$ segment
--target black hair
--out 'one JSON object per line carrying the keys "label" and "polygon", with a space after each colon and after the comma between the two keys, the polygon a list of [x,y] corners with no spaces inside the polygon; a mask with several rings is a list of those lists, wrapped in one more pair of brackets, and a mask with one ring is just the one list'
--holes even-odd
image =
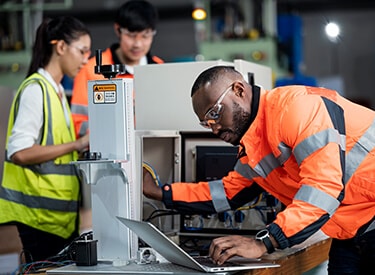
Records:
{"label": "black hair", "polygon": [[115,23],[119,24],[122,27],[127,29],[131,32],[141,31],[146,29],[150,29],[155,30],[158,18],[158,14],[156,9],[153,5],[146,1],[140,0],[132,0],[134,1],[129,1],[123,4],[117,11],[115,18]]}
{"label": "black hair", "polygon": [[40,68],[44,68],[49,62],[52,55],[53,41],[64,40],[68,44],[74,41],[79,39],[83,35],[90,35],[90,31],[81,21],[74,17],[70,16],[61,16],[53,19],[49,18],[44,19],[38,28],[36,34],[36,36],[32,51],[32,56],[31,61],[27,75],[27,77],[36,72]]}
{"label": "black hair", "polygon": [[209,82],[214,82],[221,78],[223,73],[237,74],[238,76],[239,72],[238,73],[233,66],[228,66],[220,65],[221,66],[217,66],[211,67],[202,72],[197,78],[194,83],[191,90],[191,97],[193,96],[195,92]]}

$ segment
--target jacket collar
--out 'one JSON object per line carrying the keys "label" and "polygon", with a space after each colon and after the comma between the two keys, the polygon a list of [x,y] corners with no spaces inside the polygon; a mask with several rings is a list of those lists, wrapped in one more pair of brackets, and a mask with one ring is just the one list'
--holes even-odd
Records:
{"label": "jacket collar", "polygon": [[[114,64],[122,64],[116,53],[116,50],[120,47],[119,43],[114,43],[116,44],[112,44],[110,48],[112,56],[112,57]],[[154,64],[156,63],[152,58],[152,56],[149,51],[146,55],[147,60],[147,64]],[[127,71],[126,70],[124,74],[131,74],[131,73]]]}
{"label": "jacket collar", "polygon": [[251,108],[250,119],[250,123],[254,123],[253,122],[258,112],[259,107],[260,95],[260,87],[258,86],[253,85],[252,88],[252,93],[253,93],[252,97]]}

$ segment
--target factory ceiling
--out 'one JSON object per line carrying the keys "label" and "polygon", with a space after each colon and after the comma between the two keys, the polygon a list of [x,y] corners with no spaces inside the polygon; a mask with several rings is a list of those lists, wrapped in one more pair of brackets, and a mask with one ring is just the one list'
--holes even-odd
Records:
{"label": "factory ceiling", "polygon": [[[277,9],[279,13],[283,12],[294,13],[316,13],[328,11],[351,10],[364,10],[375,9],[375,0],[273,0],[277,2]],[[125,1],[113,0],[68,0],[73,1],[73,5],[69,13],[81,17],[79,18],[86,17],[91,20],[105,20],[113,18],[113,11],[118,7],[119,3],[123,3]],[[183,18],[190,15],[196,0],[150,0],[158,9],[161,19],[176,18]],[[210,0],[215,7],[238,3],[241,0]],[[247,1],[253,1],[258,4],[263,2],[263,0],[244,0]],[[58,14],[63,11],[54,11],[49,14]],[[0,0],[0,4],[8,1]],[[47,0],[46,2],[51,2]]]}

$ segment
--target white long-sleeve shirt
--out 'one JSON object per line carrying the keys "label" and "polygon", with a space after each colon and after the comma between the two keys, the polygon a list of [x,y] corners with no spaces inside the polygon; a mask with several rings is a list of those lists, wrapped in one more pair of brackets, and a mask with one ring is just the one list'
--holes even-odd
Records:
{"label": "white long-sleeve shirt", "polygon": [[[40,144],[43,124],[43,95],[41,87],[38,83],[33,83],[26,86],[21,95],[18,113],[10,136],[8,142],[8,148],[7,155],[9,159],[15,152],[31,147],[35,144]],[[37,71],[46,78],[52,85],[57,93],[60,91],[64,92],[63,86],[59,83],[57,84],[46,70],[41,68]],[[68,127],[70,125],[70,121],[67,108],[67,103],[64,96],[62,98],[62,102]]]}

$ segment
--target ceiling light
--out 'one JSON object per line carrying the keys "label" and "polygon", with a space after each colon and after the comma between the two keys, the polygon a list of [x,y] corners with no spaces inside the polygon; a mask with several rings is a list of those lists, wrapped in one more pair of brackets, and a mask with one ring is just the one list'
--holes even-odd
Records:
{"label": "ceiling light", "polygon": [[205,10],[202,8],[195,8],[192,13],[192,18],[195,20],[202,20],[206,19],[207,14]]}
{"label": "ceiling light", "polygon": [[340,29],[338,25],[336,23],[330,22],[325,26],[325,31],[328,37],[328,38],[333,39],[337,39],[340,33]]}

